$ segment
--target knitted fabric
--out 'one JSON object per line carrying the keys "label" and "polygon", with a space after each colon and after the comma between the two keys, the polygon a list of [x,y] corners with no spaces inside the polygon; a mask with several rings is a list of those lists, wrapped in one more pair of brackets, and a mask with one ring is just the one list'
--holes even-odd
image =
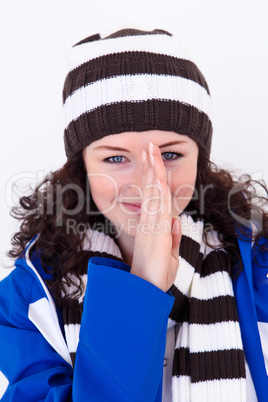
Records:
{"label": "knitted fabric", "polygon": [[188,136],[198,143],[209,156],[211,146],[212,126],[210,112],[210,98],[209,89],[204,77],[198,68],[190,58],[181,44],[176,38],[166,31],[156,30],[148,32],[131,29],[124,29],[102,39],[99,34],[94,35],[81,41],[72,48],[69,55],[69,72],[66,78],[63,91],[64,129],[64,136],[66,155],[70,158],[92,142],[108,135],[126,132],[140,132],[150,130],[158,130],[171,131]]}
{"label": "knitted fabric", "polygon": [[[172,402],[203,401],[234,401],[238,402],[246,400],[245,362],[235,300],[233,293],[232,282],[228,272],[228,266],[227,253],[220,247],[216,232],[211,232],[210,240],[218,249],[212,249],[204,244],[202,239],[203,229],[203,222],[194,222],[191,217],[184,214],[180,216],[182,228],[182,237],[180,249],[179,267],[175,281],[170,290],[175,298],[175,302],[168,321],[168,328],[178,324],[179,329],[174,352],[172,387]],[[63,314],[65,334],[70,353],[74,363],[76,350],[79,340],[79,334],[83,305],[84,293],[77,302],[64,309]],[[88,239],[84,245],[84,249],[90,249],[94,255],[120,259],[122,254],[112,238],[100,232],[88,230]],[[87,277],[86,271],[81,278],[86,289]],[[70,287],[67,291],[72,292]]]}

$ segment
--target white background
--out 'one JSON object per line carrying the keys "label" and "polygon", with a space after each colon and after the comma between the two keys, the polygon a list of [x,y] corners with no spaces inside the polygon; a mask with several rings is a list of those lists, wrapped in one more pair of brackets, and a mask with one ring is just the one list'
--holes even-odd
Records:
{"label": "white background", "polygon": [[252,174],[254,178],[268,180],[267,146],[268,142],[268,23],[268,0],[160,0],[97,0],[93,1],[79,0],[0,0],[0,78],[1,186],[0,211],[1,216],[0,251],[0,277],[11,271],[3,268],[13,263],[4,255],[9,248],[11,235],[18,227],[16,221],[9,216],[10,207],[19,198],[11,195],[11,183],[19,180],[24,189],[27,183],[36,184],[47,172],[59,168],[66,160],[63,143],[61,93],[67,69],[66,55],[71,46],[83,38],[98,32],[103,36],[125,27],[131,27],[149,30],[157,28],[166,30],[178,36],[207,79],[213,99],[214,130],[212,158],[218,165],[234,168],[238,174],[245,172]]}

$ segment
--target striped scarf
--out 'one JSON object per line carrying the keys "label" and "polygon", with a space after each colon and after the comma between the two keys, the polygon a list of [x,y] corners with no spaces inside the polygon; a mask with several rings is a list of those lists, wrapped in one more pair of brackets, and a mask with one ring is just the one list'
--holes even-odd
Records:
{"label": "striped scarf", "polygon": [[[191,217],[184,214],[180,217],[182,228],[182,237],[180,249],[179,267],[175,281],[170,290],[175,298],[174,306],[170,314],[168,322],[168,328],[177,325],[179,329],[175,345],[173,365],[172,390],[172,402],[185,401],[246,401],[246,381],[245,362],[237,313],[231,278],[228,272],[228,255],[220,245],[216,231],[209,232],[209,243],[213,244],[213,248],[206,246],[202,238],[204,226],[200,221],[194,222]],[[80,325],[83,307],[83,294],[72,307],[65,307],[63,313],[64,326],[67,344],[74,363],[79,337]],[[89,230],[87,239],[84,244],[85,249],[90,249],[94,255],[117,259],[121,258],[120,250],[112,238],[100,232]],[[86,272],[81,278],[86,289],[87,280]],[[69,288],[70,292],[74,290]]]}

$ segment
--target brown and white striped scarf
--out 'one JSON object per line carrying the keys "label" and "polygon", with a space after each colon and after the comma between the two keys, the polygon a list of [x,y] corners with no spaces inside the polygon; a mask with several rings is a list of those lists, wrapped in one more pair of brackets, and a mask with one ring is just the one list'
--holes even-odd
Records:
{"label": "brown and white striped scarf", "polygon": [[[235,300],[233,293],[232,283],[228,270],[228,261],[226,251],[220,247],[216,232],[211,231],[209,235],[211,244],[215,245],[216,249],[208,247],[203,241],[203,223],[199,221],[195,222],[191,217],[184,214],[180,216],[182,228],[182,238],[180,248],[179,267],[175,281],[170,290],[175,298],[175,302],[168,321],[168,328],[180,324],[175,346],[172,383],[172,402],[203,401],[234,401],[238,402],[246,400],[246,382],[245,361]],[[64,326],[67,344],[74,363],[79,338],[79,334],[83,303],[83,296],[78,300],[76,308],[66,307],[63,312]],[[98,256],[102,255],[110,258],[121,259],[121,252],[111,237],[97,231],[89,230],[87,239],[84,244],[85,249],[89,249]],[[87,273],[81,277],[86,289]]]}

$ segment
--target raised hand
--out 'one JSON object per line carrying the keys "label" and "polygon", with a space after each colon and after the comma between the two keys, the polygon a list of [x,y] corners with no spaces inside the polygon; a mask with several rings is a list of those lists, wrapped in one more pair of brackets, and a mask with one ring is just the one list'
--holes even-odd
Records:
{"label": "raised hand", "polygon": [[166,177],[166,170],[161,155],[159,147],[150,143],[149,146],[149,153],[143,151],[143,181],[142,185],[143,197],[141,208],[140,222],[137,231],[135,242],[131,271],[134,274],[150,282],[161,289],[166,292],[174,282],[178,267],[179,261],[179,247],[181,239],[181,228],[179,218],[171,216],[171,196]]}

